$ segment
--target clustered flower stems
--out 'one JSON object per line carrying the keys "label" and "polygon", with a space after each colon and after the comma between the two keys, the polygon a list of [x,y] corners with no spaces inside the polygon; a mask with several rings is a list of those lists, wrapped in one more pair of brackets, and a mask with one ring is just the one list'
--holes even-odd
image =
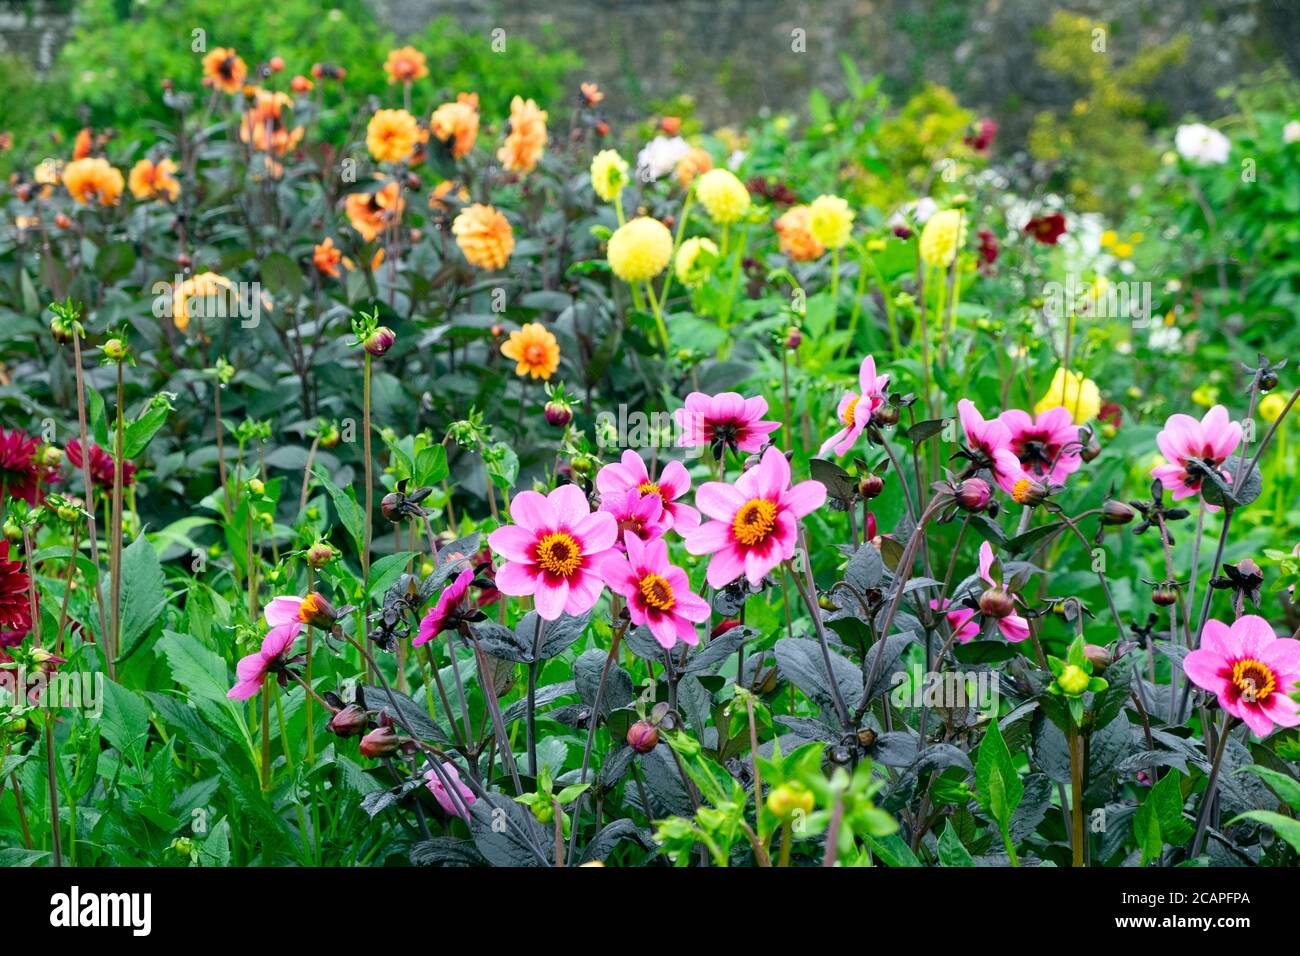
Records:
{"label": "clustered flower stems", "polygon": [[[43,716],[49,808],[52,862],[54,867],[59,868],[63,865],[61,846],[61,828],[56,767],[57,759],[54,728],[55,719],[51,692],[47,689],[45,696],[45,707]],[[42,639],[42,630],[36,599],[35,572],[33,560],[34,544],[30,523],[23,526],[24,555],[29,585],[27,590],[33,631],[34,646],[40,648]],[[15,777],[15,790],[17,793],[17,782]]]}
{"label": "clustered flower stems", "polygon": [[[117,360],[116,424],[113,485],[112,491],[111,566],[112,641],[108,651],[109,660],[116,661],[121,652],[121,559],[123,544],[123,501],[122,497],[123,477],[125,416],[124,375],[123,360]],[[89,459],[88,446],[83,452],[83,459]]]}

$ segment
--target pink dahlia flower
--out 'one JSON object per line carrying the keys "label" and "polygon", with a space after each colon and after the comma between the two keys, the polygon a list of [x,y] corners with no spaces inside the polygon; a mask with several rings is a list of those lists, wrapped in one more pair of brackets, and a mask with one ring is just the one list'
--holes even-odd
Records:
{"label": "pink dahlia flower", "polygon": [[546,620],[555,620],[563,613],[574,615],[585,613],[595,604],[605,586],[598,572],[600,562],[614,546],[618,535],[618,522],[610,512],[591,512],[587,498],[577,486],[568,483],[545,495],[532,491],[523,491],[512,500],[510,514],[515,524],[494,530],[487,539],[492,549],[507,561],[496,573],[495,584],[502,593],[514,596],[533,596],[539,616]]}
{"label": "pink dahlia flower", "polygon": [[876,410],[884,403],[884,392],[889,380],[889,374],[877,376],[874,357],[868,356],[862,360],[859,372],[859,393],[847,392],[842,396],[837,409],[837,418],[843,427],[823,443],[817,457],[825,458],[828,452],[833,450],[837,456],[842,456],[852,449]]}
{"label": "pink dahlia flower", "polygon": [[443,589],[434,605],[420,622],[418,634],[411,646],[421,646],[449,628],[456,626],[455,618],[474,576],[473,568],[465,568],[452,583]]}
{"label": "pink dahlia flower", "polygon": [[236,667],[237,681],[227,695],[230,700],[248,700],[260,691],[268,674],[287,663],[295,641],[305,623],[302,611],[304,604],[316,595],[309,595],[307,599],[295,597],[278,597],[273,599],[264,611],[265,620],[271,627],[264,639],[259,651],[241,658]]}
{"label": "pink dahlia flower", "polygon": [[1060,484],[1081,465],[1079,431],[1069,410],[1063,407],[1055,407],[1045,411],[1034,419],[1025,411],[1014,409],[1003,412],[997,419],[1010,430],[1010,448],[1019,461],[1022,468],[1029,476]]}
{"label": "pink dahlia flower", "polygon": [[712,519],[686,538],[685,544],[690,554],[712,554],[706,575],[707,581],[712,587],[722,587],[744,574],[752,585],[758,586],[767,572],[794,553],[798,520],[822,505],[826,497],[826,488],[819,481],[808,480],[790,487],[791,473],[789,463],[778,449],[771,447],[763,454],[760,463],[742,474],[733,485],[720,482],[705,482],[698,490],[695,503]]}
{"label": "pink dahlia flower", "polygon": [[958,402],[959,416],[970,450],[980,457],[982,465],[991,472],[997,485],[1006,493],[1011,494],[1017,481],[1026,476],[1018,458],[1011,448],[1012,437],[1010,428],[998,419],[985,420],[970,400],[964,398]]}
{"label": "pink dahlia flower", "polygon": [[1220,705],[1226,712],[1243,720],[1258,737],[1266,737],[1276,726],[1289,727],[1300,725],[1300,706],[1291,696],[1300,684],[1300,641],[1277,637],[1269,623],[1258,615],[1245,615],[1230,626],[1214,619],[1206,621],[1200,647],[1187,655],[1183,664],[1185,673],[1194,684],[1216,694]]}
{"label": "pink dahlia flower", "polygon": [[711,397],[698,391],[688,394],[683,407],[675,411],[675,418],[683,433],[679,438],[679,445],[683,447],[710,446],[716,460],[721,460],[725,448],[731,448],[734,453],[754,453],[760,451],[771,433],[781,426],[779,422],[761,420],[768,409],[767,401],[760,396],[747,399],[734,392],[725,392]]}
{"label": "pink dahlia flower", "polygon": [[979,576],[991,587],[979,598],[979,605],[982,613],[994,619],[997,627],[1005,639],[1011,642],[1021,642],[1030,636],[1028,621],[1014,611],[1015,605],[1010,596],[991,575],[991,568],[994,562],[994,556],[990,544],[986,541],[981,544],[979,552]]}
{"label": "pink dahlia flower", "polygon": [[1174,500],[1190,497],[1200,492],[1203,475],[1188,472],[1188,461],[1192,458],[1202,459],[1215,466],[1221,465],[1237,449],[1242,437],[1241,424],[1230,421],[1227,410],[1220,404],[1209,409],[1199,422],[1193,417],[1183,414],[1175,414],[1169,417],[1164,428],[1156,437],[1157,444],[1168,463],[1153,467],[1151,474],[1171,493]]}
{"label": "pink dahlia flower", "polygon": [[625,449],[620,462],[606,465],[597,473],[596,486],[602,496],[602,504],[606,497],[614,497],[634,488],[644,495],[658,495],[672,527],[678,534],[685,535],[700,525],[700,515],[696,509],[680,501],[690,489],[691,483],[689,473],[680,461],[669,461],[656,479],[651,476],[643,459],[634,451]]}
{"label": "pink dahlia flower", "polygon": [[618,536],[614,547],[624,550],[624,538],[635,537],[645,542],[659,538],[672,526],[671,517],[665,512],[661,499],[656,495],[644,495],[637,489],[630,489],[620,494],[602,497],[600,511],[611,515],[617,520]]}
{"label": "pink dahlia flower", "polygon": [[978,635],[980,628],[975,619],[977,612],[971,608],[960,606],[950,608],[951,602],[945,597],[941,602],[937,600],[930,600],[930,607],[935,610],[944,610],[946,619],[956,640],[960,643],[965,644]]}
{"label": "pink dahlia flower", "polygon": [[711,612],[709,604],[693,592],[685,571],[669,563],[666,541],[659,539],[644,542],[632,535],[625,535],[627,557],[613,553],[605,559],[602,569],[605,580],[611,589],[625,598],[632,623],[647,626],[659,644],[666,649],[672,648],[678,640],[693,646],[699,643],[695,624],[708,620]]}
{"label": "pink dahlia flower", "polygon": [[476,802],[474,794],[461,780],[456,766],[448,761],[441,765],[442,773],[457,791],[464,806],[463,812],[460,804],[454,799],[432,768],[423,773],[426,785],[444,811],[453,816],[459,816],[468,822],[468,808]]}

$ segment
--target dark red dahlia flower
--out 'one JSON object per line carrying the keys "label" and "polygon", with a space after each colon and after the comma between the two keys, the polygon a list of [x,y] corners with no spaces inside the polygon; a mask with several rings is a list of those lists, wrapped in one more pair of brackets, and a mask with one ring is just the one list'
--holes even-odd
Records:
{"label": "dark red dahlia flower", "polygon": [[1049,245],[1056,245],[1062,235],[1066,234],[1066,223],[1064,215],[1058,211],[1033,218],[1026,224],[1024,231],[1038,242]]}
{"label": "dark red dahlia flower", "polygon": [[790,206],[798,203],[798,195],[783,181],[756,176],[746,182],[746,187],[750,194],[763,199],[777,206]]}
{"label": "dark red dahlia flower", "polygon": [[17,429],[7,432],[0,428],[0,505],[8,497],[20,498],[30,504],[36,504],[43,474],[43,470],[37,460],[38,440]]}
{"label": "dark red dahlia flower", "polygon": [[20,644],[32,627],[31,608],[28,591],[30,580],[22,563],[8,560],[9,547],[8,542],[0,541],[0,661],[9,659],[2,649]]}
{"label": "dark red dahlia flower", "polygon": [[981,271],[987,274],[992,271],[992,267],[998,259],[1000,248],[994,233],[988,229],[982,229],[978,231],[979,244],[978,251]]}
{"label": "dark red dahlia flower", "polygon": [[967,145],[979,152],[986,152],[992,146],[998,130],[998,124],[990,118],[982,118],[975,125],[972,131],[964,140]]}
{"label": "dark red dahlia flower", "polygon": [[[91,441],[90,460],[91,479],[94,485],[108,489],[112,488],[114,477],[114,461],[111,454],[95,443]],[[80,441],[74,439],[67,443],[64,450],[70,464],[79,472],[83,467]],[[130,486],[134,482],[136,467],[132,461],[123,461],[123,487]]]}

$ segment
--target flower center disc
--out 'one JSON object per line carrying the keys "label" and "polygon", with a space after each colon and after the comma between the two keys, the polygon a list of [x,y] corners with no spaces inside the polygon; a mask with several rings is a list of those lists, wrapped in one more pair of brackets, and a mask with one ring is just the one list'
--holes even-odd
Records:
{"label": "flower center disc", "polygon": [[1276,678],[1272,669],[1258,660],[1247,658],[1236,662],[1233,667],[1232,682],[1240,691],[1243,699],[1253,702],[1263,701],[1276,687]]}
{"label": "flower center disc", "polygon": [[773,502],[762,498],[754,498],[745,503],[736,514],[733,523],[733,533],[737,541],[746,546],[753,546],[763,543],[770,535],[775,525],[776,507]]}
{"label": "flower center disc", "polygon": [[657,495],[663,497],[662,491],[656,483],[649,481],[644,481],[638,487],[638,491],[642,496]]}
{"label": "flower center disc", "polygon": [[675,598],[671,587],[663,577],[652,573],[642,578],[639,585],[640,592],[647,606],[665,612],[671,609],[675,603]]}
{"label": "flower center disc", "polygon": [[532,344],[525,347],[524,354],[527,364],[539,366],[545,364],[546,356],[546,350],[544,345],[538,344]]}
{"label": "flower center disc", "polygon": [[861,396],[854,396],[845,407],[842,420],[844,425],[849,427],[853,427],[855,423],[855,413],[856,407],[861,399]]}
{"label": "flower center disc", "polygon": [[581,564],[581,552],[577,543],[569,534],[562,532],[554,532],[544,536],[538,544],[536,549],[537,563],[546,572],[566,578],[574,574]]}

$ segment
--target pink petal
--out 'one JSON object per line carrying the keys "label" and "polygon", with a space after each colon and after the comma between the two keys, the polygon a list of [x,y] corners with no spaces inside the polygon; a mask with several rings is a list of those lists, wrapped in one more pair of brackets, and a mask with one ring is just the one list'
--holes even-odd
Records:
{"label": "pink petal", "polygon": [[1022,641],[1029,637],[1030,631],[1027,620],[1020,615],[1012,614],[998,620],[998,627],[1007,641],[1015,643]]}
{"label": "pink petal", "polygon": [[579,615],[585,613],[593,607],[604,589],[604,582],[599,575],[587,570],[582,570],[569,579],[569,593],[564,606],[564,612],[571,615]]}
{"label": "pink petal", "polygon": [[[728,545],[714,552],[706,572],[706,579],[709,585],[715,588],[725,587],[746,571],[744,559],[738,548],[733,545]],[[697,534],[703,533],[703,528]],[[690,546],[688,542],[688,551]]]}
{"label": "pink petal", "polygon": [[550,621],[557,620],[564,611],[569,598],[570,587],[567,580],[560,580],[552,585],[539,577],[533,597],[538,615],[545,620]]}
{"label": "pink petal", "polygon": [[582,518],[573,529],[579,539],[584,553],[589,555],[608,550],[614,546],[618,538],[618,521],[611,513],[604,511],[596,511]]}
{"label": "pink petal", "polygon": [[695,555],[713,554],[729,546],[731,542],[730,531],[731,525],[723,521],[711,521],[702,524],[685,538],[685,546],[688,552]]}
{"label": "pink petal", "polygon": [[801,519],[821,507],[825,502],[827,495],[826,487],[820,482],[815,480],[808,480],[799,483],[785,493],[782,499],[782,505]]}
{"label": "pink petal", "polygon": [[1246,615],[1236,620],[1230,627],[1231,638],[1237,642],[1240,655],[1261,660],[1267,653],[1267,648],[1277,640],[1274,630],[1265,619],[1257,615]]}
{"label": "pink petal", "polygon": [[527,490],[517,494],[511,502],[510,515],[516,524],[530,531],[549,531],[557,525],[558,520],[553,507],[546,497],[535,491]]}
{"label": "pink petal", "polygon": [[492,550],[508,560],[526,563],[532,561],[532,550],[537,540],[537,533],[518,525],[500,527],[489,534],[488,543]]}
{"label": "pink petal", "polygon": [[994,556],[989,542],[985,541],[981,543],[979,551],[979,576],[990,585],[995,583],[990,576],[990,570],[994,561]]}
{"label": "pink petal", "polygon": [[1223,697],[1230,682],[1221,675],[1227,666],[1227,661],[1217,652],[1203,646],[1202,648],[1189,652],[1183,662],[1183,669],[1188,679],[1201,688]]}
{"label": "pink petal", "polygon": [[501,567],[497,569],[494,582],[497,589],[505,594],[513,596],[525,596],[532,595],[537,587],[540,577],[535,567],[517,562],[508,561]]}
{"label": "pink petal", "polygon": [[303,598],[288,596],[274,597],[264,610],[264,616],[266,623],[272,627],[276,627],[299,621],[299,613]]}
{"label": "pink petal", "polygon": [[1203,626],[1200,646],[1202,650],[1207,650],[1224,659],[1233,659],[1242,656],[1241,650],[1240,635],[1232,632],[1228,625],[1215,619],[1207,619]]}
{"label": "pink petal", "polygon": [[704,482],[697,491],[695,498],[696,505],[705,515],[730,522],[736,513],[748,500],[746,495],[735,486],[720,482]]}
{"label": "pink petal", "polygon": [[579,522],[592,512],[586,496],[578,486],[573,484],[565,484],[552,491],[545,497],[554,511],[559,524],[570,529],[576,528]]}

